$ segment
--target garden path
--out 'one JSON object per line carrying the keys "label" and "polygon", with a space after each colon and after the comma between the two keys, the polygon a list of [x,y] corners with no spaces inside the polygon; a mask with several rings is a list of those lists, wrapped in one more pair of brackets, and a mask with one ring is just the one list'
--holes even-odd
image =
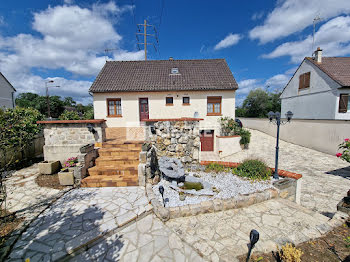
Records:
{"label": "garden path", "polygon": [[[317,211],[330,217],[335,214],[337,204],[346,194],[350,187],[350,164],[334,156],[280,140],[279,161],[279,169],[295,172],[303,175],[301,190],[301,205],[311,210]],[[225,161],[240,162],[248,158],[258,158],[267,163],[270,167],[274,167],[275,155],[275,148],[276,138],[256,130],[250,130],[252,134],[249,149],[221,159]],[[286,125],[280,128],[287,128]]]}
{"label": "garden path", "polygon": [[145,215],[152,210],[152,206],[148,202],[144,189],[140,187],[129,187],[127,188],[85,188],[75,189],[67,193],[37,217],[30,225],[15,244],[9,256],[8,261],[15,261],[19,260],[23,261],[28,258],[32,261],[53,261],[65,258],[70,254],[102,238],[105,234],[110,233],[130,222]]}

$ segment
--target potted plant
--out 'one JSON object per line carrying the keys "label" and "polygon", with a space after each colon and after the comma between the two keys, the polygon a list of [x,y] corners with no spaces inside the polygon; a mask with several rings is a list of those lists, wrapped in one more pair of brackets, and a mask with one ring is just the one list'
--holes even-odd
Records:
{"label": "potted plant", "polygon": [[61,185],[73,185],[74,183],[74,168],[78,162],[78,160],[76,157],[72,157],[70,158],[69,158],[65,161],[63,169],[62,168],[60,173],[59,171],[58,177],[59,175],[59,180]]}
{"label": "potted plant", "polygon": [[250,131],[247,130],[242,128],[240,131],[240,137],[241,135],[240,144],[242,148],[243,149],[248,149],[249,147],[250,139],[251,135]]}
{"label": "potted plant", "polygon": [[43,161],[38,164],[39,172],[40,174],[51,175],[49,174],[54,174],[58,172],[60,168],[60,161]]}

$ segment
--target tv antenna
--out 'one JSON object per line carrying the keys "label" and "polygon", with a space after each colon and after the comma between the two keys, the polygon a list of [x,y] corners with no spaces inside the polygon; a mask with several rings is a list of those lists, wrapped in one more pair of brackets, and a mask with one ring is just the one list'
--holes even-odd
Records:
{"label": "tv antenna", "polygon": [[106,54],[112,51],[116,50],[118,49],[114,48],[109,49],[107,48],[104,50],[105,54],[105,61],[107,62],[108,55]]}
{"label": "tv antenna", "polygon": [[312,50],[312,57],[314,53],[315,34],[315,29],[317,22],[319,22],[324,19],[319,17],[321,16],[318,13],[318,16],[317,14],[313,20],[313,35]]}

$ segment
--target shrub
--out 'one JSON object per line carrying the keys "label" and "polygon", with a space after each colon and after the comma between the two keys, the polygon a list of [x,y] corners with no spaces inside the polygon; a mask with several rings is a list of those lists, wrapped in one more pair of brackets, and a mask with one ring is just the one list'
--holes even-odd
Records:
{"label": "shrub", "polygon": [[255,159],[248,159],[250,160],[246,160],[236,168],[233,171],[233,173],[239,176],[246,177],[250,179],[257,180],[265,180],[269,179],[272,173],[271,168],[267,167],[265,163],[259,160]]}
{"label": "shrub", "polygon": [[222,117],[217,121],[219,121],[221,129],[220,131],[222,136],[226,136],[239,135],[239,133],[241,129],[239,125],[235,122],[235,119],[228,117]]}
{"label": "shrub", "polygon": [[251,132],[249,130],[242,128],[240,131],[239,135],[241,136],[240,143],[242,145],[248,145],[250,142]]}
{"label": "shrub", "polygon": [[345,141],[339,145],[339,149],[342,149],[343,151],[342,153],[338,153],[335,155],[345,161],[349,162],[350,164],[350,142],[349,138],[343,140]]}
{"label": "shrub", "polygon": [[290,244],[291,243],[288,243],[284,245],[279,252],[279,255],[283,262],[301,262],[301,257],[303,254],[303,252]]}
{"label": "shrub", "polygon": [[218,163],[210,163],[210,164],[206,166],[205,171],[208,172],[217,172],[215,173],[223,172],[228,170],[228,168],[223,165],[222,165]]}
{"label": "shrub", "polygon": [[83,117],[85,120],[95,119],[94,118],[94,112],[93,108],[88,108],[87,111],[84,112]]}
{"label": "shrub", "polygon": [[60,120],[78,120],[80,119],[79,114],[75,111],[71,111],[65,110],[59,117]]}

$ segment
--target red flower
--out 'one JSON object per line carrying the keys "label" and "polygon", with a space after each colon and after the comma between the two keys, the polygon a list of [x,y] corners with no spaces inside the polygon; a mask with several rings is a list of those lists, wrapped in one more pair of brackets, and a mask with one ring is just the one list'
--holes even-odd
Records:
{"label": "red flower", "polygon": [[337,157],[341,157],[342,155],[342,153],[337,153],[336,155]]}
{"label": "red flower", "polygon": [[344,139],[345,142],[348,142],[349,140],[349,138]]}

